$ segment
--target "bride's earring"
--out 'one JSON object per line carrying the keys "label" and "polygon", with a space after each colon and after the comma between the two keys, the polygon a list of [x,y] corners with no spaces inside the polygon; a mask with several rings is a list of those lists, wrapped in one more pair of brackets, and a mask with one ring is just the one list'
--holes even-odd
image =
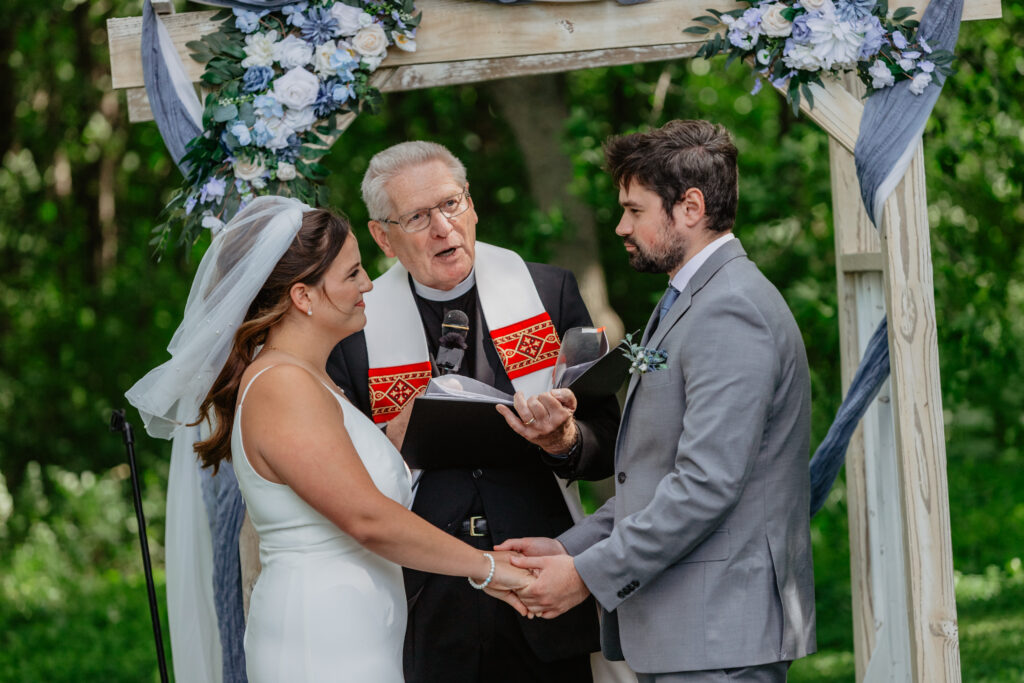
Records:
{"label": "bride's earring", "polygon": [[312,317],[313,313],[312,314],[312,309],[311,304],[310,306],[307,310],[307,316]]}

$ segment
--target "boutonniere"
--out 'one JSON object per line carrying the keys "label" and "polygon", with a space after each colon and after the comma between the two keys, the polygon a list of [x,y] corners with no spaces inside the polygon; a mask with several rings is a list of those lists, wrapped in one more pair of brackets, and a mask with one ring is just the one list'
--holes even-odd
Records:
{"label": "boutonniere", "polygon": [[625,335],[623,353],[630,362],[629,373],[640,375],[653,371],[667,370],[667,352],[663,350],[648,348],[632,341],[633,333]]}

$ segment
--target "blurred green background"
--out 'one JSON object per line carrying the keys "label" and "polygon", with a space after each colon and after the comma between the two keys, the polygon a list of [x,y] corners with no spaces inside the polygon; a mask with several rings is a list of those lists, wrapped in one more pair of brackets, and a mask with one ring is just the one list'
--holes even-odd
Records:
{"label": "blurred green background", "polygon": [[[106,427],[111,408],[124,406],[123,392],[149,368],[163,361],[204,242],[154,258],[148,242],[159,212],[180,179],[153,123],[128,124],[123,94],[111,92],[104,20],[141,14],[140,2],[8,0],[0,34],[0,255],[0,681],[158,681],[123,445]],[[813,370],[815,444],[821,441],[840,400],[838,332],[827,136],[791,112],[771,89],[751,97],[752,75],[742,63],[678,61],[388,95],[382,115],[359,117],[329,155],[331,202],[363,227],[367,217],[358,197],[358,181],[372,153],[409,137],[442,141],[466,162],[480,216],[479,238],[518,249],[529,258],[562,263],[602,284],[627,331],[641,327],[665,283],[630,271],[613,230],[618,217],[614,192],[601,169],[600,143],[608,136],[679,118],[708,118],[729,126],[740,148],[741,196],[737,233],[755,261],[784,294],[801,325]],[[959,72],[949,81],[924,133],[963,677],[964,681],[1024,681],[1024,449],[1024,230],[1024,7],[1004,1],[1004,20],[964,24],[958,48]],[[848,681],[854,679],[845,488],[841,480],[813,525],[820,653],[793,666],[791,681]],[[169,444],[138,436],[151,547],[162,591],[163,511]],[[371,275],[383,265],[364,229],[359,234]]]}

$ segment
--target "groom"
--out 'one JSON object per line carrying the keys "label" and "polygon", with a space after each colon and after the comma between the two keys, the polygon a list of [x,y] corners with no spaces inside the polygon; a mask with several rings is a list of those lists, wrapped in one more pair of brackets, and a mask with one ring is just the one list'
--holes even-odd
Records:
{"label": "groom", "polygon": [[800,331],[780,294],[749,259],[732,231],[738,198],[737,152],[726,129],[705,121],[672,121],[660,129],[616,138],[605,144],[606,160],[625,212],[615,232],[622,237],[632,266],[641,272],[668,273],[671,284],[643,334],[642,346],[665,353],[665,361],[631,377],[616,447],[616,495],[593,515],[554,539],[516,538],[497,546],[529,555],[515,563],[535,571],[539,578],[519,596],[536,615],[553,618],[592,593],[603,609],[602,646],[609,659],[625,659],[642,682],[784,681],[791,661],[815,651],[815,616],[809,522],[809,476],[810,380]]}

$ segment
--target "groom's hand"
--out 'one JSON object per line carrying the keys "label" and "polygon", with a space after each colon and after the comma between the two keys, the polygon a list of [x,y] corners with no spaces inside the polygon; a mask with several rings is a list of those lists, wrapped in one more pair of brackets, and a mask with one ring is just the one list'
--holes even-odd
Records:
{"label": "groom's hand", "polygon": [[493,548],[498,551],[510,551],[529,556],[567,555],[567,551],[561,543],[555,539],[544,537],[527,537],[523,538],[508,539]]}
{"label": "groom's hand", "polygon": [[534,615],[549,619],[559,616],[582,602],[589,596],[590,592],[575,569],[573,558],[567,554],[562,555],[535,557],[513,557],[510,562],[515,566],[530,570],[537,578],[527,587],[517,592],[519,599]]}
{"label": "groom's hand", "polygon": [[528,398],[521,392],[517,392],[514,397],[515,412],[503,405],[495,406],[511,428],[526,439],[551,454],[564,454],[570,452],[578,437],[578,431],[573,416],[577,406],[576,397],[570,389],[561,388],[551,390]]}

